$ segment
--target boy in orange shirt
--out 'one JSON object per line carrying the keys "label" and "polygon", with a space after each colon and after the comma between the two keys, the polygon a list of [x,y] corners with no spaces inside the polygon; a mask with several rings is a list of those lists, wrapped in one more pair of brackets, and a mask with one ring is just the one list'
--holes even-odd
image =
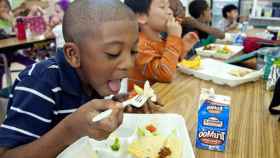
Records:
{"label": "boy in orange shirt", "polygon": [[[130,90],[134,84],[136,84],[143,87],[145,80],[149,80],[151,84],[158,82],[172,82],[173,77],[176,73],[176,66],[179,60],[185,57],[186,54],[199,39],[195,33],[190,33],[181,38],[182,33],[182,29],[179,23],[175,21],[175,19],[171,10],[169,7],[169,0],[125,0],[125,4],[133,10],[136,14],[138,18],[138,22],[140,27],[140,31],[138,47],[137,49],[138,53],[136,56],[134,68],[130,70],[129,75],[130,80],[129,87]],[[160,34],[165,31],[168,35],[166,39],[163,39]]]}

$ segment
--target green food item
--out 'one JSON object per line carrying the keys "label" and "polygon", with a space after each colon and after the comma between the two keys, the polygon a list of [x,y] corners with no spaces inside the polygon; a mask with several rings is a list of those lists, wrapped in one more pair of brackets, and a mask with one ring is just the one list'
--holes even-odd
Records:
{"label": "green food item", "polygon": [[157,132],[153,132],[152,135],[155,136],[159,136],[159,133]]}
{"label": "green food item", "polygon": [[138,136],[141,137],[145,136],[145,130],[141,128],[138,128],[137,131]]}
{"label": "green food item", "polygon": [[175,136],[179,135],[178,134],[177,129],[173,129],[170,135]]}
{"label": "green food item", "polygon": [[223,49],[219,49],[219,51],[218,49],[216,53],[223,54],[229,54],[229,52]]}
{"label": "green food item", "polygon": [[272,63],[274,64],[278,67],[280,67],[280,58],[278,59],[277,59]]}
{"label": "green food item", "polygon": [[143,95],[144,91],[142,88],[136,85],[134,85],[134,88],[135,92],[139,95]]}
{"label": "green food item", "polygon": [[114,151],[119,151],[120,147],[120,142],[119,138],[115,138],[115,140],[113,144],[111,145],[111,149]]}

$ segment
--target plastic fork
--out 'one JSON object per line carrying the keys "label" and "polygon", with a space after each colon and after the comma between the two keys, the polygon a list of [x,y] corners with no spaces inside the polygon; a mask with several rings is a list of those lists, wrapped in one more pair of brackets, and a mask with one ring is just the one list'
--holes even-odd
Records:
{"label": "plastic fork", "polygon": [[[147,100],[148,98],[142,95],[137,95],[132,98],[126,101],[122,102],[122,104],[123,108],[124,108],[129,105],[133,105],[131,106],[138,108],[142,107]],[[96,116],[92,119],[93,122],[97,122],[110,116],[112,112],[112,109],[109,109],[107,110],[103,112],[102,112]]]}

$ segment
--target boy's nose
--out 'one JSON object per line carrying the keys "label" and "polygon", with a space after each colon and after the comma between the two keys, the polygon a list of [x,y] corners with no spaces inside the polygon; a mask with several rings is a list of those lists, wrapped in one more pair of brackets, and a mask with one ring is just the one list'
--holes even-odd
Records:
{"label": "boy's nose", "polygon": [[130,54],[132,53],[126,53],[129,55],[125,55],[127,56],[123,58],[119,66],[119,67],[121,70],[125,70],[125,71],[133,67],[134,65],[134,57]]}
{"label": "boy's nose", "polygon": [[169,9],[168,7],[167,13],[169,16],[173,16],[173,12],[170,7]]}

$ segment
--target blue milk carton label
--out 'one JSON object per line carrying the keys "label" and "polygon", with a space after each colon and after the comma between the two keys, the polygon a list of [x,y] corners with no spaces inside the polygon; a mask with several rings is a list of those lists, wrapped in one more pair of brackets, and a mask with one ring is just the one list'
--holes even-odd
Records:
{"label": "blue milk carton label", "polygon": [[216,95],[209,98],[204,101],[199,109],[198,116],[198,122],[196,140],[196,147],[202,149],[221,151],[225,151],[227,140],[228,131],[229,115],[230,110],[229,108],[230,98],[225,96],[220,96]]}

